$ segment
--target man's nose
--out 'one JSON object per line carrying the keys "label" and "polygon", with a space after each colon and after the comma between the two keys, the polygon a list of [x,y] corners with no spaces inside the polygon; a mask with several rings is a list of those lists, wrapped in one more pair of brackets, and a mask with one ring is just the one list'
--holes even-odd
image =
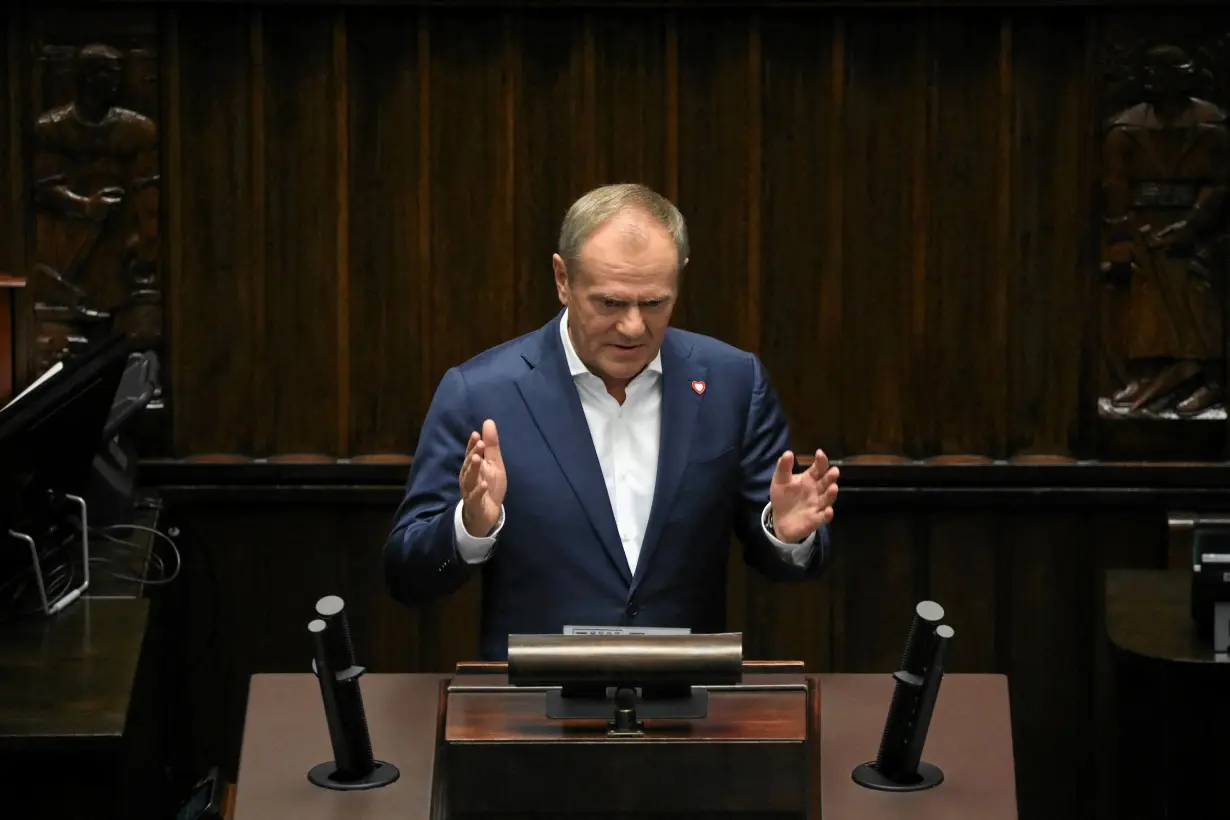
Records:
{"label": "man's nose", "polygon": [[637,338],[643,334],[645,326],[640,309],[636,306],[631,306],[624,314],[621,319],[617,328],[620,333],[627,338]]}

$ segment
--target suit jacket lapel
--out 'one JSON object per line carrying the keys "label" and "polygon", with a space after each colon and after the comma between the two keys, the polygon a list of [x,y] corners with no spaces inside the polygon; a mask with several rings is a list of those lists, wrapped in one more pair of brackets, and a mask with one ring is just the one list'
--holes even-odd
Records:
{"label": "suit jacket lapel", "polygon": [[541,331],[541,344],[522,355],[531,368],[518,382],[518,389],[538,428],[586,513],[597,536],[626,583],[631,584],[632,574],[621,542],[593,441],[562,347],[557,317]]}
{"label": "suit jacket lapel", "polygon": [[633,583],[633,589],[641,581],[656,549],[687,463],[695,429],[696,417],[704,394],[694,389],[694,382],[703,385],[708,368],[691,357],[692,347],[683,347],[674,335],[668,333],[662,348],[662,407],[658,466],[654,497]]}

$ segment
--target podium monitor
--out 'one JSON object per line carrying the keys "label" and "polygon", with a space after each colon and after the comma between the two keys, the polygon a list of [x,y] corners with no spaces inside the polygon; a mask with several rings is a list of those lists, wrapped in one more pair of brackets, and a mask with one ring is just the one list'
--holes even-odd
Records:
{"label": "podium monitor", "polygon": [[81,490],[98,448],[130,353],[130,345],[124,337],[116,335],[92,346],[77,358],[57,363],[25,390],[0,410],[0,494],[0,525],[7,525],[37,493],[48,491],[71,493]]}
{"label": "podium monitor", "polygon": [[[55,364],[0,410],[0,541],[26,541],[38,573],[40,538],[60,525],[63,514],[72,512],[66,501],[77,505],[84,530],[88,527],[83,493],[130,353],[130,342],[117,334],[88,348],[78,357]],[[27,560],[18,549],[0,551],[0,573],[7,573]],[[60,600],[64,606],[88,587],[88,559],[82,573],[87,577],[80,588]],[[52,611],[39,575],[45,610]],[[83,532],[81,540],[85,545],[89,537]]]}

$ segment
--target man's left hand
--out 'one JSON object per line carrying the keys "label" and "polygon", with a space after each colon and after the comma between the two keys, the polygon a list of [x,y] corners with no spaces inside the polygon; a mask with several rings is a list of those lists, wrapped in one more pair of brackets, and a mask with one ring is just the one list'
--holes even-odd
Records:
{"label": "man's left hand", "polygon": [[838,493],[839,470],[831,465],[822,450],[816,450],[814,463],[804,472],[794,473],[795,456],[791,451],[784,452],[777,463],[770,487],[770,497],[775,537],[786,543],[798,543],[833,519],[832,505]]}

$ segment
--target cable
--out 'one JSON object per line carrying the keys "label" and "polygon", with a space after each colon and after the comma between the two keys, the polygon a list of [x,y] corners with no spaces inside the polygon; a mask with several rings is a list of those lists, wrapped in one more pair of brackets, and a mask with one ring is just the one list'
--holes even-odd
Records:
{"label": "cable", "polygon": [[[114,524],[99,528],[91,526],[90,535],[109,543],[108,555],[91,555],[90,562],[92,569],[120,580],[146,586],[163,586],[177,579],[182,569],[182,556],[176,541],[169,535],[155,528],[137,524]],[[39,546],[38,562],[41,568],[47,600],[53,604],[74,587],[77,578],[79,550],[75,548],[76,537],[66,535],[62,540]],[[26,603],[30,597],[38,598],[35,572],[32,562],[0,582],[0,624],[43,613],[41,598],[31,605]],[[144,545],[113,535],[118,532],[144,532],[166,543],[174,559],[173,569],[168,572],[167,563],[154,545]],[[137,560],[143,562],[139,575],[134,571]]]}
{"label": "cable", "polygon": [[[130,552],[125,557],[144,557],[146,562],[141,576],[112,568],[106,565],[119,565],[123,567],[125,562],[113,556],[91,556],[91,566],[97,566],[99,570],[117,579],[144,585],[155,586],[169,584],[179,576],[182,566],[182,557],[177,544],[172,537],[155,528],[137,524],[114,524],[99,528],[91,528],[91,533],[111,544],[128,548]],[[168,576],[163,559],[152,546],[148,549],[144,546],[122,538],[115,537],[110,533],[122,531],[147,533],[164,542],[169,548],[175,560],[174,568]],[[150,577],[150,565],[157,567],[159,577]],[[131,562],[127,568],[131,570]]]}

